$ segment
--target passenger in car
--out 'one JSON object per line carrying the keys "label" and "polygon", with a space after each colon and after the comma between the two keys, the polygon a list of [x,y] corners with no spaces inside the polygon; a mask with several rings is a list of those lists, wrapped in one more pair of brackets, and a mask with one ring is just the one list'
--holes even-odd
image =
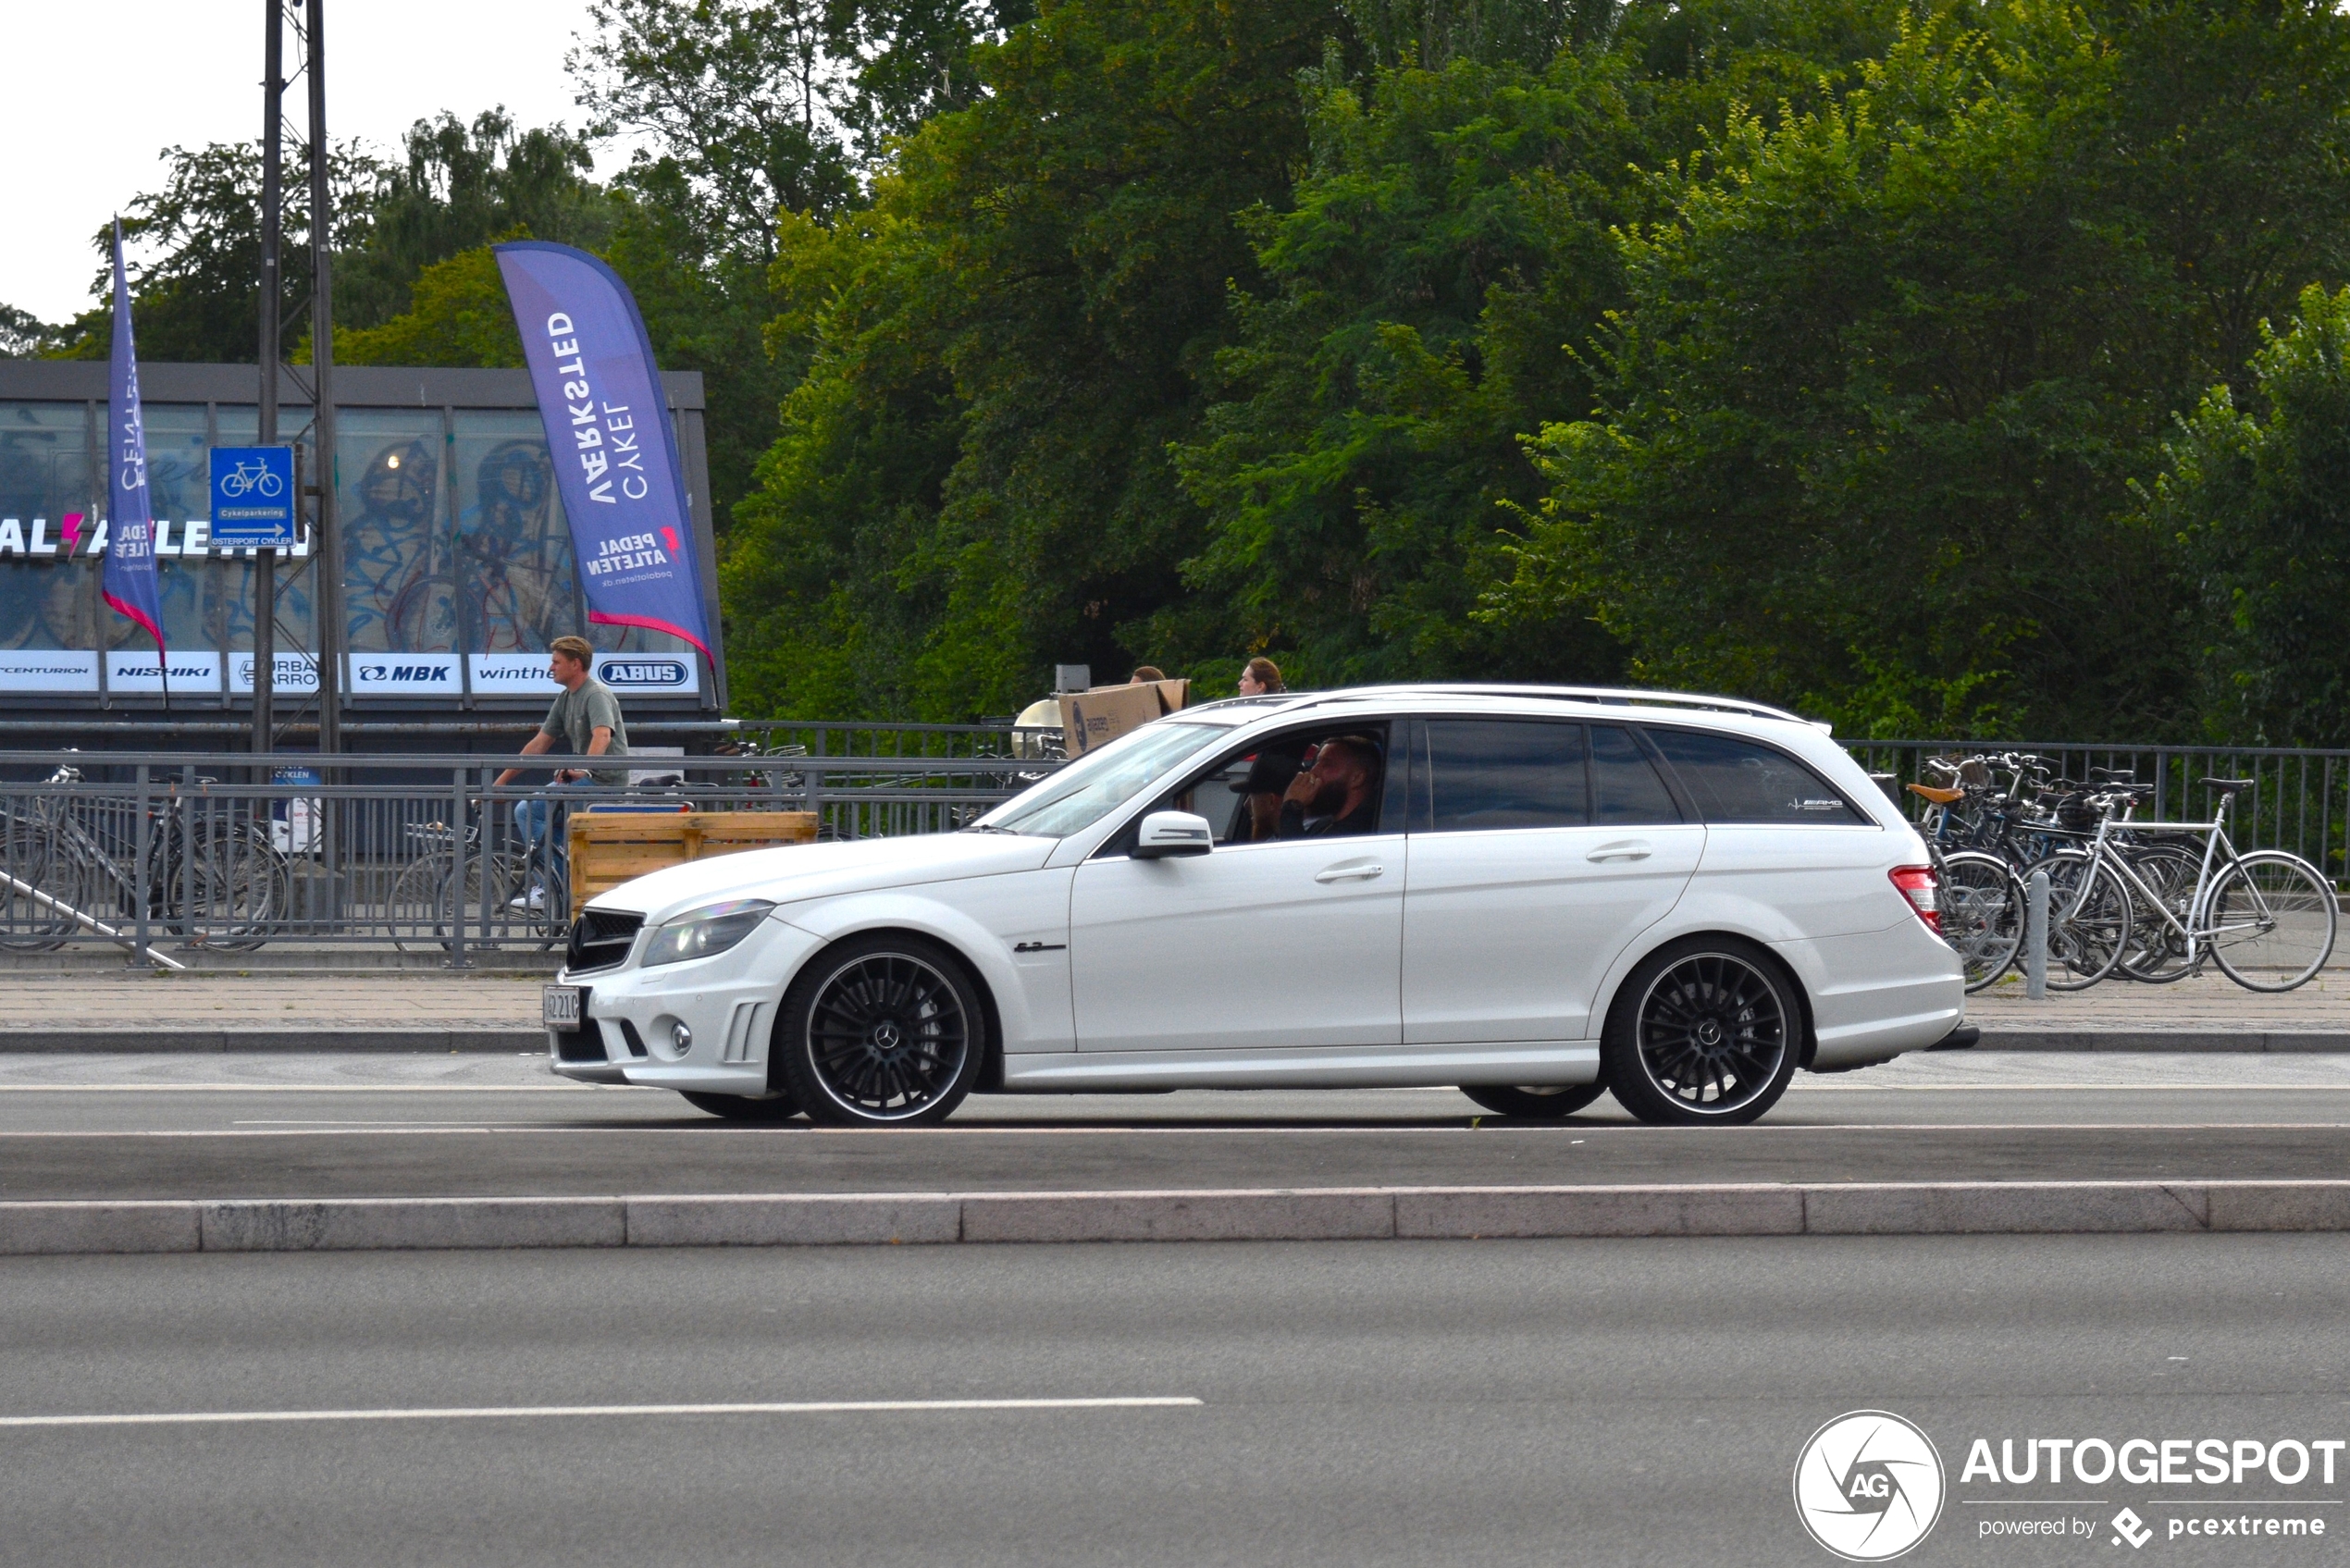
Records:
{"label": "passenger in car", "polygon": [[1342,735],[1324,741],[1283,794],[1278,835],[1284,838],[1368,833],[1376,830],[1380,761],[1378,746],[1363,736]]}

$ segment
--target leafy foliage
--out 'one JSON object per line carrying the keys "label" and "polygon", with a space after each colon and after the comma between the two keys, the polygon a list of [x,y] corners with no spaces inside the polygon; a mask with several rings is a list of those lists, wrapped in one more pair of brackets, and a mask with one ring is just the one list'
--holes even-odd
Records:
{"label": "leafy foliage", "polygon": [[2190,623],[2207,722],[2215,735],[2262,744],[2339,747],[2350,739],[2350,642],[2344,637],[2343,606],[2350,601],[2350,289],[2331,293],[2312,285],[2282,333],[2264,332],[2241,409],[2228,386],[2212,387],[2167,448],[2165,472],[2143,493],[2148,524],[2175,538],[2200,590]]}

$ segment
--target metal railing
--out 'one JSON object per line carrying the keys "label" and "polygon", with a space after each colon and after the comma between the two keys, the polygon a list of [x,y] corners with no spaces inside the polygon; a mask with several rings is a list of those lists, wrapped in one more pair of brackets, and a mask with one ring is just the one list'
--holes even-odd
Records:
{"label": "metal railing", "polygon": [[[0,751],[0,952],[31,953],[106,944],[168,966],[184,948],[243,953],[271,943],[389,945],[467,964],[469,951],[557,947],[568,916],[562,864],[514,808],[543,797],[552,759],[474,757],[278,757],[276,772],[257,768],[251,756]],[[1055,763],[989,755],[825,755],[785,749],[721,757],[629,757],[629,784],[568,786],[559,796],[563,810],[788,810],[815,812],[822,840],[951,831],[1043,776]],[[533,770],[508,787],[491,782],[510,764]]]}
{"label": "metal railing", "polygon": [[[2198,782],[2205,777],[2251,778],[2256,787],[2240,797],[2230,821],[2230,835],[2240,849],[2279,848],[2296,853],[2339,884],[2350,871],[2350,751],[2297,748],[1923,740],[1846,741],[1849,752],[1873,772],[1892,773],[1899,784],[1936,782],[1921,772],[1923,759],[2014,752],[2035,754],[2049,761],[2055,777],[2086,781],[2090,768],[2126,770],[2156,790],[2150,808],[2141,814],[2150,821],[2208,820],[2216,800]],[[1915,796],[1899,796],[1913,807]]]}

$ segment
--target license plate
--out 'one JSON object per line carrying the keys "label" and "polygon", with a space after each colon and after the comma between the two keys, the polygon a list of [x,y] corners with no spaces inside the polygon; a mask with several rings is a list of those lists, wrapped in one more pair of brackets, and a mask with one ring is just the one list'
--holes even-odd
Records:
{"label": "license plate", "polygon": [[583,987],[550,985],[544,988],[542,994],[543,1019],[546,1027],[575,1031],[581,1025],[581,1004]]}

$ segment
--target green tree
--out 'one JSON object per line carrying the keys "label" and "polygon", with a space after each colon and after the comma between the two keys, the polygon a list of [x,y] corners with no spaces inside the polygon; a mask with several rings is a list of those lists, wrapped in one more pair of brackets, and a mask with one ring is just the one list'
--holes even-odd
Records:
{"label": "green tree", "polygon": [[335,294],[338,327],[376,326],[415,307],[411,290],[424,270],[514,232],[595,250],[607,241],[612,223],[611,203],[589,177],[593,158],[588,143],[561,126],[517,129],[501,105],[480,113],[469,126],[447,111],[414,122],[403,138],[402,159],[384,171],[364,242],[336,262]]}
{"label": "green tree", "polygon": [[1249,651],[1268,650],[1302,683],[1446,676],[1607,678],[1620,673],[1621,648],[1581,615],[1519,623],[1504,634],[1473,618],[1479,598],[1510,572],[1499,544],[1540,491],[1517,437],[1543,418],[1589,407],[1589,373],[1569,351],[1620,298],[1622,269],[1607,230],[1623,217],[1639,136],[1616,61],[1597,51],[1558,54],[1539,68],[1455,60],[1443,70],[1380,69],[1359,90],[1318,74],[1312,100],[1313,160],[1287,211],[1256,210],[1246,221],[1269,292],[1234,300],[1240,341],[1218,357],[1218,402],[1174,461],[1211,521],[1207,549],[1185,564],[1191,597],[1162,615],[1162,636],[1194,672],[1228,679]]}
{"label": "green tree", "polygon": [[2350,637],[2344,637],[2344,606],[2350,603],[2350,289],[2331,294],[2313,285],[2282,335],[2267,331],[2250,366],[2243,408],[2226,385],[2212,387],[2167,447],[2165,470],[2144,494],[2147,524],[2175,543],[2199,592],[2189,623],[2208,729],[2215,737],[2259,744],[2338,747],[2350,740]]}
{"label": "green tree", "polygon": [[976,104],[924,122],[874,182],[872,208],[822,225],[785,224],[779,342],[807,333],[810,370],[785,403],[784,437],[762,464],[761,490],[740,507],[724,573],[736,693],[747,711],[802,713],[823,708],[946,718],[1008,710],[1041,691],[1055,659],[1083,659],[1106,670],[1148,651],[1149,616],[1181,592],[1176,565],[1198,549],[1203,519],[1166,461],[1167,443],[1189,435],[1206,401],[1199,382],[1231,331],[1227,283],[1255,278],[1252,254],[1231,215],[1282,198],[1305,142],[1294,82],[1335,19],[1325,5],[1295,0],[1235,6],[1202,0],[1140,7],[1102,0],[1068,0],[974,55],[985,88]]}
{"label": "green tree", "polygon": [[[135,333],[142,358],[163,361],[254,364],[256,353],[260,288],[260,154],[255,143],[214,143],[199,149],[167,148],[168,166],[161,190],[134,196],[121,212]],[[328,168],[334,204],[333,243],[340,253],[355,249],[367,236],[383,172],[380,163],[354,142],[333,149]],[[291,340],[308,306],[308,186],[298,173],[288,182],[282,224],[283,322]],[[92,244],[102,259],[90,288],[95,305],[68,325],[56,352],[63,358],[104,359],[110,352],[112,324],[111,221],[93,233]],[[289,153],[289,167],[299,171],[308,164],[306,148]]]}
{"label": "green tree", "polygon": [[1847,97],[1770,127],[1741,115],[1704,156],[1664,172],[1672,216],[1623,235],[1629,302],[1602,340],[1598,416],[1546,425],[1534,447],[1552,490],[1495,620],[1515,625],[1588,600],[1632,647],[1639,674],[1797,702],[1865,731],[2176,735],[2194,722],[2173,623],[2181,594],[2158,539],[2130,521],[2129,477],[2150,469],[2167,414],[2238,367],[2243,337],[2303,278],[2344,272],[2344,65],[2350,65],[2350,23],[2325,7],[2156,2],[2084,12],[2020,4],[1912,27]]}

